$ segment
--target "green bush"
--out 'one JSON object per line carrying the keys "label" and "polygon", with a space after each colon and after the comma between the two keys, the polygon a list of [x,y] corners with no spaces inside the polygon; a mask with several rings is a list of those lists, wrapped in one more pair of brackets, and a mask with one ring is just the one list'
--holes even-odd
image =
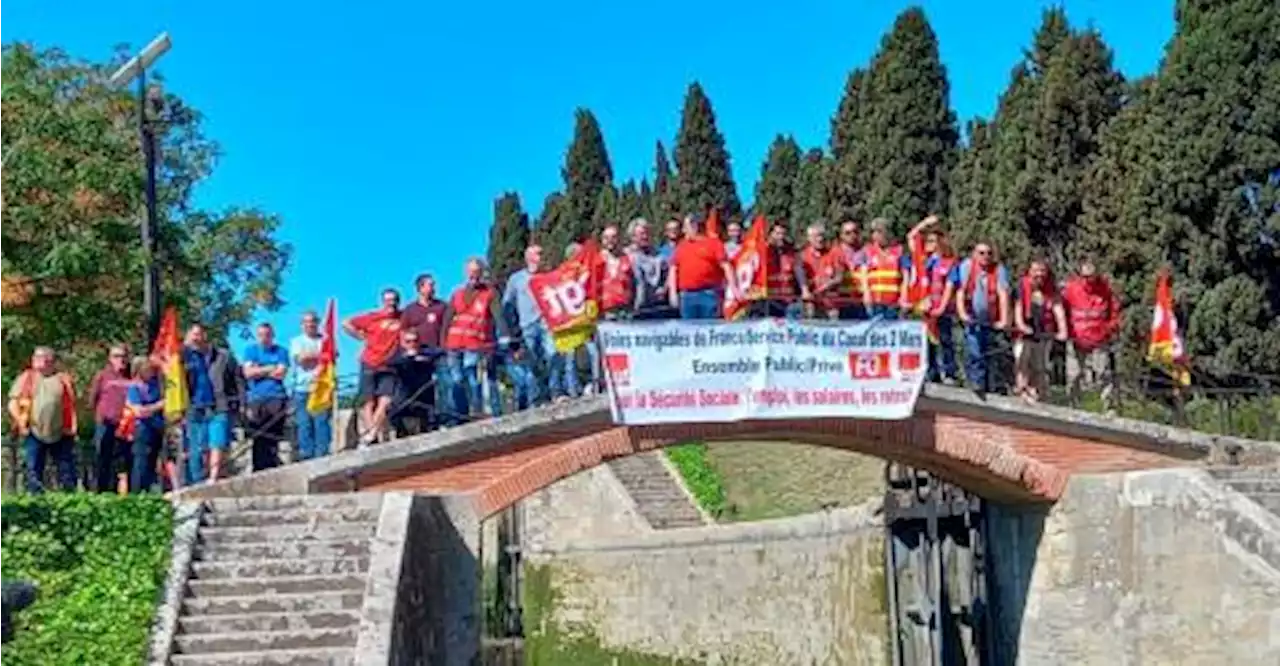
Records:
{"label": "green bush", "polygon": [[3,648],[3,666],[97,665],[136,665],[144,662],[154,613],[169,563],[173,519],[170,503],[156,495],[115,496],[80,493],[6,497],[0,505],[2,513],[2,578],[34,580],[40,588],[37,602],[15,617],[15,638]]}
{"label": "green bush", "polygon": [[712,516],[719,518],[725,510],[726,496],[720,473],[713,467],[708,459],[706,446],[702,443],[686,443],[667,448],[666,453],[679,472],[684,481],[702,509]]}

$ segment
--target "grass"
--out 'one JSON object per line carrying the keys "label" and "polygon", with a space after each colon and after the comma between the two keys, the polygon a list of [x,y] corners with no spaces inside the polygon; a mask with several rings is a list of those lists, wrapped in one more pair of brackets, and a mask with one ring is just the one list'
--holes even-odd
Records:
{"label": "grass", "polygon": [[713,517],[719,520],[726,509],[726,494],[722,474],[708,458],[708,445],[694,442],[677,445],[666,449],[666,454],[679,472],[687,487],[703,510]]}
{"label": "grass", "polygon": [[877,458],[837,449],[786,442],[714,442],[706,446],[706,461],[721,480],[726,505],[719,519],[724,522],[750,521],[794,516],[829,508],[855,505],[884,494],[883,461]]}

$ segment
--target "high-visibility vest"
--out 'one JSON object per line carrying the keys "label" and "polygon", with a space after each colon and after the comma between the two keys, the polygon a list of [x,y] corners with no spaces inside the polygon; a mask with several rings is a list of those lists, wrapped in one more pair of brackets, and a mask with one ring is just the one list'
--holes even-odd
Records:
{"label": "high-visibility vest", "polygon": [[495,297],[493,290],[488,286],[478,286],[474,297],[469,304],[465,299],[465,288],[458,288],[451,297],[451,304],[453,315],[445,339],[445,349],[459,350],[482,351],[492,349],[494,345],[494,323],[491,313],[492,302]]}
{"label": "high-visibility vest", "polygon": [[858,271],[857,264],[859,251],[848,245],[841,243],[836,243],[829,254],[833,266],[837,267],[842,272],[840,282],[836,294],[837,304],[861,306],[863,302],[863,286]]}
{"label": "high-visibility vest", "polygon": [[766,251],[767,261],[766,265],[767,299],[778,301],[793,301],[797,296],[798,288],[795,277],[795,257],[793,253],[783,249],[770,247]]}
{"label": "high-visibility vest", "polygon": [[633,266],[631,257],[625,253],[615,255],[603,252],[604,271],[601,289],[602,312],[610,312],[621,309],[629,309],[634,305],[635,290]]}
{"label": "high-visibility vest", "polygon": [[[939,256],[928,273],[930,301],[931,307],[936,308],[942,301],[950,272],[958,262],[956,257],[945,257]],[[954,301],[948,305],[947,312],[954,311]]]}
{"label": "high-visibility vest", "polygon": [[998,283],[999,269],[997,265],[992,264],[983,269],[979,268],[972,260],[969,265],[970,269],[962,286],[961,297],[964,298],[971,317],[973,316],[973,295],[976,289],[977,275],[980,270],[986,272],[985,288],[988,310],[988,316],[992,320],[999,316],[998,309]]}
{"label": "high-visibility vest", "polygon": [[873,304],[895,306],[899,304],[901,295],[902,273],[901,266],[902,250],[898,245],[886,249],[868,244],[864,250],[866,258],[865,271],[867,287]]}
{"label": "high-visibility vest", "polygon": [[[1020,282],[1019,289],[1019,306],[1025,323],[1042,334],[1052,334],[1056,332],[1056,321],[1054,317],[1052,308],[1056,295],[1051,279],[1047,279],[1041,289],[1042,297],[1040,322],[1038,324],[1032,321],[1032,295],[1035,290],[1029,275],[1024,275]],[[1022,332],[1014,330],[1015,337],[1022,337]]]}
{"label": "high-visibility vest", "polygon": [[1105,279],[1097,278],[1097,287],[1090,289],[1083,278],[1073,277],[1068,280],[1063,292],[1063,298],[1067,305],[1069,328],[1074,343],[1089,348],[1093,348],[1106,342],[1112,333],[1113,321],[1119,313],[1112,311],[1113,294],[1110,284]]}
{"label": "high-visibility vest", "polygon": [[[33,368],[22,371],[17,381],[17,417],[12,425],[19,436],[25,436],[30,430],[30,421],[33,404],[37,374]],[[61,417],[63,434],[73,436],[77,434],[76,401],[74,387],[70,376],[65,373],[58,373],[63,388],[61,400]]]}

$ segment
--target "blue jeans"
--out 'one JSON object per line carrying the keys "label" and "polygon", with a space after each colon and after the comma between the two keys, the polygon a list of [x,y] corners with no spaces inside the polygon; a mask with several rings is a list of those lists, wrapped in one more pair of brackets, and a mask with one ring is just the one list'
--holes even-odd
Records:
{"label": "blue jeans", "polygon": [[134,432],[134,438],[131,448],[132,460],[129,481],[129,489],[131,493],[147,492],[156,484],[156,468],[163,434],[163,430],[140,422]]}
{"label": "blue jeans", "polygon": [[888,321],[897,320],[899,317],[899,307],[891,305],[873,304],[868,311],[869,318],[874,319],[879,319]]}
{"label": "blue jeans", "polygon": [[576,391],[570,393],[569,388],[576,388],[576,373],[572,372],[573,365],[565,355],[556,349],[553,337],[543,323],[539,322],[522,328],[523,343],[526,351],[529,355],[527,365],[541,366],[542,370],[546,377],[544,393],[536,380],[540,379],[535,375],[535,393],[531,398],[532,402],[538,402],[544,395],[549,398],[576,395]]}
{"label": "blue jeans", "polygon": [[679,292],[679,302],[680,318],[689,320],[723,319],[722,302],[723,294],[721,289],[713,289]]}
{"label": "blue jeans", "polygon": [[972,389],[984,392],[989,391],[988,362],[987,355],[990,349],[991,329],[990,324],[970,323],[965,326],[965,369],[966,379]]}
{"label": "blue jeans", "polygon": [[226,412],[216,412],[213,407],[192,407],[187,411],[185,433],[186,455],[186,484],[195,484],[203,481],[209,476],[204,460],[205,454],[213,450],[225,451],[229,445],[230,421]]}
{"label": "blue jeans", "polygon": [[937,318],[937,342],[930,340],[928,375],[928,381],[937,382],[945,378],[955,379],[957,375],[957,368],[955,348],[953,336],[955,323],[952,315],[942,315]]}
{"label": "blue jeans", "polygon": [[483,360],[488,363],[485,383],[489,391],[489,401],[490,411],[493,416],[501,416],[501,396],[498,386],[493,355],[484,352],[465,350],[448,351],[448,364],[454,413],[453,418],[463,420],[469,417],[472,409],[480,409],[484,401],[483,390],[479,375],[480,364]]}
{"label": "blue jeans", "polygon": [[53,443],[44,442],[33,435],[29,434],[24,437],[23,445],[27,466],[27,489],[29,493],[36,494],[42,492],[44,488],[42,480],[47,454],[52,453],[57,470],[57,481],[60,489],[69,491],[75,490],[77,483],[77,474],[74,457],[74,440],[70,437],[64,437]]}
{"label": "blue jeans", "polygon": [[539,393],[535,375],[527,362],[516,359],[509,354],[505,354],[501,361],[502,368],[512,385],[514,396],[514,410],[521,411],[527,409],[535,404]]}
{"label": "blue jeans", "polygon": [[293,408],[296,438],[296,460],[303,461],[329,454],[332,436],[331,429],[331,410],[326,410],[318,414],[311,414],[307,408],[309,393],[295,392],[293,400]]}

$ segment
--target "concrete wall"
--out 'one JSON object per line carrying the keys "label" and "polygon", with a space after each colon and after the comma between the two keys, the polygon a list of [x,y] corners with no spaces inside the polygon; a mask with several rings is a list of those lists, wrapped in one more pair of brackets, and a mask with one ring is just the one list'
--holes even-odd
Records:
{"label": "concrete wall", "polygon": [[888,658],[883,565],[883,528],[865,506],[794,518],[737,525],[657,531],[612,542],[529,554],[525,574],[526,653],[530,664],[581,663],[669,663],[672,658],[690,663],[791,664],[885,664]]}
{"label": "concrete wall", "polygon": [[1216,483],[1200,470],[1168,470],[1073,477],[1063,498],[1051,511],[998,509],[993,512],[989,537],[998,586],[994,593],[1000,663],[1073,666],[1275,664],[1280,661],[1280,519]]}
{"label": "concrete wall", "polygon": [[558,551],[607,540],[631,537],[653,531],[650,525],[639,513],[635,503],[607,464],[602,464],[561,480],[521,501],[519,505],[522,522],[522,545],[527,552]]}

